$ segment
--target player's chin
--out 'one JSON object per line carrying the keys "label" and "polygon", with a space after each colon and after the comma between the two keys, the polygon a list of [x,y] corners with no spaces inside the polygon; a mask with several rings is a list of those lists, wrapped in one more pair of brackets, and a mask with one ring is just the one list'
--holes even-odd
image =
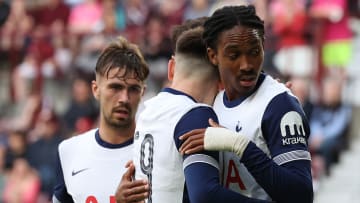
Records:
{"label": "player's chin", "polygon": [[113,126],[117,128],[126,128],[131,126],[131,120],[129,119],[121,119],[119,120],[113,120],[112,125]]}

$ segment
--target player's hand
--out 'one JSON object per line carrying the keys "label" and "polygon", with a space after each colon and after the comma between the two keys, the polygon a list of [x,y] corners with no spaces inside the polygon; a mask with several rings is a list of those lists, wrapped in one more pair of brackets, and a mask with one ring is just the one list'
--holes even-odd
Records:
{"label": "player's hand", "polygon": [[115,194],[116,202],[119,203],[126,203],[141,202],[145,202],[145,199],[148,197],[149,193],[149,186],[147,181],[145,180],[133,180],[133,177],[135,173],[135,167],[134,165],[131,161],[126,164],[127,170],[123,175]]}
{"label": "player's hand", "polygon": [[[203,128],[205,129],[196,129],[188,132],[179,137],[180,140],[184,140],[184,142],[180,148],[179,150],[181,154],[190,154],[202,151],[204,150],[204,142],[205,130],[207,129]],[[209,123],[211,127],[223,127],[211,119],[209,119]]]}
{"label": "player's hand", "polygon": [[[290,89],[291,89],[292,85],[292,82],[291,81],[287,81],[286,83],[285,81],[285,86]],[[278,78],[276,78],[276,81],[280,83],[281,83],[281,80]]]}
{"label": "player's hand", "polygon": [[179,150],[182,155],[187,154],[189,154],[199,152],[204,150],[204,137],[206,128],[202,128],[204,129],[198,129],[192,130],[186,133],[179,137],[180,140],[184,140],[184,141]]}

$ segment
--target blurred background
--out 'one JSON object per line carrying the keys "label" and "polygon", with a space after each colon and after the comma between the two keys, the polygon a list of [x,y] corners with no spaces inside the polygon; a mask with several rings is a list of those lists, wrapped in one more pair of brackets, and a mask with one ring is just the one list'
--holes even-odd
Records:
{"label": "blurred background", "polygon": [[97,58],[104,46],[118,35],[122,35],[140,46],[150,67],[150,76],[147,82],[148,88],[144,100],[154,95],[163,87],[167,85],[167,62],[173,52],[169,38],[172,26],[181,23],[185,20],[210,15],[215,9],[224,5],[245,4],[254,4],[260,17],[264,19],[266,28],[265,55],[264,70],[269,74],[282,80],[292,82],[292,90],[302,104],[311,126],[311,136],[308,144],[312,155],[312,170],[314,183],[315,203],[360,202],[360,175],[355,171],[360,171],[360,143],[359,139],[360,107],[360,0],[156,0],[0,0],[0,198],[0,202],[9,203],[38,203],[49,202],[55,176],[54,171],[57,146],[62,140],[86,131],[97,126],[98,106],[91,93],[90,84],[94,77],[94,69]]}

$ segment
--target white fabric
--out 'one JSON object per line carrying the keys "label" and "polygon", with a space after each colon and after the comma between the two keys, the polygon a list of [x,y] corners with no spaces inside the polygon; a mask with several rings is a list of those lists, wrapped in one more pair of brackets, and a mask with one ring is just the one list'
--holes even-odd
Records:
{"label": "white fabric", "polygon": [[98,202],[115,202],[114,195],[122,176],[126,170],[125,165],[132,157],[128,156],[132,153],[132,144],[125,147],[113,149],[103,147],[96,142],[95,135],[96,130],[92,130],[85,133],[71,138],[64,141],[59,145],[59,154],[65,182],[68,192],[73,198],[74,202],[82,203],[87,202],[94,202],[94,198]]}
{"label": "white fabric", "polygon": [[[241,104],[231,108],[226,107],[223,103],[223,99],[224,91],[220,92],[217,96],[214,103],[214,109],[218,116],[220,125],[221,125],[231,130],[237,131],[256,144],[261,149],[270,156],[269,150],[261,130],[261,121],[266,108],[270,101],[277,95],[286,91],[289,91],[284,85],[267,76],[257,91],[244,100]],[[222,181],[224,186],[232,190],[240,193],[249,197],[255,197],[259,199],[270,200],[268,195],[255,180],[243,164],[239,161],[239,157],[235,153],[229,152],[223,152],[220,162],[222,167]]]}
{"label": "white fabric", "polygon": [[208,155],[204,154],[193,154],[186,158],[183,163],[183,169],[184,171],[186,167],[194,163],[199,163],[199,162],[208,164],[218,169],[219,171],[219,163],[212,157]]}
{"label": "white fabric", "polygon": [[183,95],[177,95],[166,92],[160,92],[159,94],[144,103],[144,108],[140,114],[137,121],[137,125],[135,133],[133,159],[136,170],[135,179],[148,179],[151,185],[151,199],[153,203],[162,202],[181,203],[183,198],[184,186],[185,180],[183,170],[183,163],[182,156],[178,151],[174,141],[174,130],[176,125],[183,115],[192,109],[201,105],[195,102],[188,97]]}

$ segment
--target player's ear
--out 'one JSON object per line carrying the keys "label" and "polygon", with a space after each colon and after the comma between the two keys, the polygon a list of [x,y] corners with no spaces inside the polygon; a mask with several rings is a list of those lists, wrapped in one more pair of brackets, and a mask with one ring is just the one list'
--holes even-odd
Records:
{"label": "player's ear", "polygon": [[175,59],[173,54],[172,56],[168,63],[168,80],[171,81],[173,80],[175,68]]}
{"label": "player's ear", "polygon": [[217,66],[218,64],[217,54],[216,54],[215,50],[211,48],[207,48],[207,54],[210,61],[213,65]]}
{"label": "player's ear", "polygon": [[93,96],[98,100],[99,98],[99,88],[96,80],[93,80],[91,85],[92,87]]}

